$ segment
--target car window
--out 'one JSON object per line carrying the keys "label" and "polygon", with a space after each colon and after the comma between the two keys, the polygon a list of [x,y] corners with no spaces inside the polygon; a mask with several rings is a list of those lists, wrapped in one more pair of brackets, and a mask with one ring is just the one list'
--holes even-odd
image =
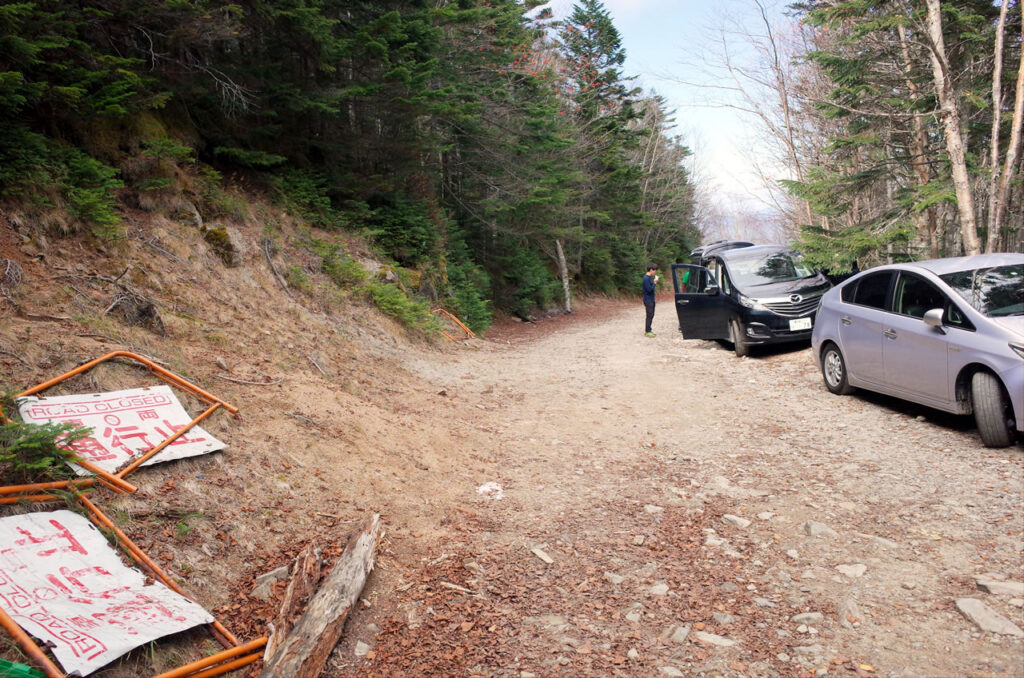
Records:
{"label": "car window", "polygon": [[864,306],[881,309],[885,308],[889,288],[892,276],[890,270],[866,276],[860,280],[855,291],[853,303]]}
{"label": "car window", "polygon": [[842,301],[848,303],[853,303],[855,294],[858,287],[858,285],[855,281],[854,283],[843,286],[840,292]]}
{"label": "car window", "polygon": [[972,330],[976,329],[969,319],[952,300],[948,300],[945,309],[943,320],[943,324],[949,326],[967,330]]}
{"label": "car window", "polygon": [[718,275],[721,289],[724,294],[731,294],[731,283],[725,266],[720,266]]}
{"label": "car window", "polygon": [[939,290],[926,280],[918,276],[903,272],[898,279],[894,296],[893,311],[899,314],[923,319],[926,311],[937,308],[946,309],[947,299]]}
{"label": "car window", "polygon": [[1024,265],[1019,264],[967,270],[941,275],[940,278],[952,288],[966,301],[983,314],[991,317],[1024,315]]}
{"label": "car window", "polygon": [[702,267],[698,268],[685,268],[681,270],[679,282],[680,293],[688,294],[705,293],[706,289],[709,284],[715,284],[714,278],[707,269]]}

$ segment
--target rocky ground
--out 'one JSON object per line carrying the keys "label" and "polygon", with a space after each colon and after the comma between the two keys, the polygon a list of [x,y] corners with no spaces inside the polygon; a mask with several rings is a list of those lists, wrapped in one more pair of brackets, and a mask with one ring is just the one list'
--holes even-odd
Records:
{"label": "rocky ground", "polygon": [[[95,501],[194,597],[244,641],[267,633],[287,582],[281,574],[307,543],[320,547],[328,567],[364,516],[380,512],[385,531],[371,578],[324,675],[329,676],[879,676],[1024,676],[1024,447],[984,449],[971,422],[869,393],[837,398],[825,390],[806,346],[764,351],[742,360],[717,343],[682,340],[668,298],[660,302],[653,340],[642,334],[643,310],[638,302],[585,299],[573,315],[531,323],[502,322],[478,340],[423,343],[353,299],[325,292],[311,260],[306,288],[285,291],[271,269],[310,257],[298,236],[278,240],[273,251],[259,247],[260,225],[240,229],[242,266],[226,268],[184,227],[167,221],[98,254],[84,241],[41,242],[0,230],[0,257],[19,262],[23,274],[0,306],[0,363],[6,392],[27,388],[108,351],[124,349],[148,355],[240,408],[240,418],[217,413],[203,425],[230,447],[222,453],[146,468],[131,476],[140,488],[133,496],[97,491]],[[94,675],[106,678],[151,675],[204,655],[211,643],[199,631],[132,655]],[[162,314],[165,333],[124,325],[106,313],[114,282],[150,296]],[[55,390],[78,392],[134,387],[155,381],[136,367],[110,363]]]}
{"label": "rocky ground", "polygon": [[[385,573],[370,590],[366,621],[356,620],[334,663],[335,675],[675,675],[760,676],[821,675],[956,676],[1024,675],[1022,552],[1022,448],[986,450],[969,422],[869,393],[837,398],[824,389],[807,347],[769,351],[741,360],[717,343],[681,340],[666,302],[656,320],[657,339],[642,337],[640,307],[621,308],[607,316],[566,320],[525,340],[522,333],[468,347],[456,359],[410,358],[412,372],[479,409],[471,428],[487,433],[452,482],[448,520],[416,564],[383,559]],[[391,548],[408,539],[398,533]]]}

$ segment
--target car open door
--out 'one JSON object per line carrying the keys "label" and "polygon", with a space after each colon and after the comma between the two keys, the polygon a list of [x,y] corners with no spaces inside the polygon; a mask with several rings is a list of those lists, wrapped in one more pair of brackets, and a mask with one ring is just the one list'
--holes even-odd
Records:
{"label": "car open door", "polygon": [[673,264],[672,269],[676,310],[680,329],[685,339],[729,339],[727,296],[721,293],[714,275],[706,267],[688,264]]}

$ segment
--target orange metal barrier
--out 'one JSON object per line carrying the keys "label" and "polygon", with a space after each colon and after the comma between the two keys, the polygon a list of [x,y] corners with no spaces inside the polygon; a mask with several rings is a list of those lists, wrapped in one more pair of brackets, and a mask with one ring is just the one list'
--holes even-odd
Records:
{"label": "orange metal barrier", "polygon": [[[85,363],[59,376],[18,393],[13,398],[32,396],[72,377],[83,373],[104,362],[118,357],[127,358],[142,363],[155,375],[170,384],[191,393],[211,406],[185,426],[157,445],[131,461],[127,466],[112,474],[86,460],[78,459],[74,463],[94,474],[100,483],[117,492],[134,493],[138,488],[123,479],[137,468],[221,407],[234,414],[238,414],[238,409],[195,385],[139,355],[124,351],[115,351]],[[9,421],[0,410],[0,423]],[[1,500],[0,503],[11,503]]]}
{"label": "orange metal barrier", "polygon": [[[475,338],[475,334],[454,315],[445,309],[441,308],[437,308],[432,311],[432,313],[437,314],[439,313],[447,317],[459,326],[465,333],[467,338]],[[456,341],[456,338],[443,331],[440,333],[451,341]]]}
{"label": "orange metal barrier", "polygon": [[[218,653],[159,675],[154,678],[207,678],[223,674],[257,661],[261,656],[268,639],[263,637],[243,645],[217,620],[207,625],[211,633],[225,649]],[[188,597],[175,581],[164,572],[140,549],[104,514],[89,499],[72,487],[77,501],[87,510],[89,519],[104,531],[111,533],[136,563],[169,588],[180,595]],[[27,654],[44,672],[48,678],[68,678],[28,634],[0,608],[0,624]]]}

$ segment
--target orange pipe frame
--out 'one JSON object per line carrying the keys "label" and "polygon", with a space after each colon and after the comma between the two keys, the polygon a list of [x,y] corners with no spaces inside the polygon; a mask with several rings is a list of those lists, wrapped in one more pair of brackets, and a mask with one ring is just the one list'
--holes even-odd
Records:
{"label": "orange pipe frame", "polygon": [[208,678],[226,673],[255,662],[261,657],[261,653],[257,652],[216,667],[194,674],[189,674],[187,678]]}
{"label": "orange pipe frame", "polygon": [[[475,334],[455,316],[444,308],[438,308],[431,311],[434,313],[442,313],[448,317],[458,325],[466,334],[468,338],[475,338]],[[456,340],[446,333],[442,332],[443,335],[453,341]]]}
{"label": "orange pipe frame", "polygon": [[4,486],[0,487],[0,495],[12,494],[55,489],[64,489],[71,485],[80,488],[93,486],[95,479],[82,479],[80,480],[68,480],[20,485]]}
{"label": "orange pipe frame", "polygon": [[115,474],[116,477],[122,478],[130,473],[171,444],[173,441],[182,436],[189,430],[207,417],[214,411],[224,404],[220,402],[215,402],[201,414],[192,420],[189,424],[168,437],[161,443],[147,451],[141,456],[136,458],[129,464]]}
{"label": "orange pipe frame", "polygon": [[49,388],[71,377],[87,371],[99,364],[116,357],[125,357],[144,364],[148,369],[159,377],[170,383],[190,392],[211,404],[215,402],[219,403],[233,414],[237,413],[238,409],[147,359],[127,351],[115,351],[83,364],[64,374],[19,393],[14,397],[23,397],[36,394]]}
{"label": "orange pipe frame", "polygon": [[6,630],[37,665],[41,667],[48,678],[65,678],[65,674],[56,666],[34,641],[4,610],[0,608],[0,625]]}
{"label": "orange pipe frame", "polygon": [[[207,678],[223,674],[256,661],[263,653],[256,651],[266,645],[268,639],[263,637],[243,645],[217,620],[207,625],[212,634],[225,647],[224,651],[164,674],[156,678]],[[104,514],[80,492],[75,492],[76,499],[88,510],[90,520],[102,528],[109,530],[135,561],[152,575],[178,594],[188,598],[184,591],[142,551]],[[48,678],[67,678],[65,674],[56,666],[35,642],[4,610],[0,609],[0,624],[44,671]],[[38,502],[47,500],[24,497]],[[219,663],[235,657],[240,657],[226,663]]]}
{"label": "orange pipe frame", "polygon": [[[159,566],[140,549],[104,514],[89,500],[79,494],[78,499],[90,511],[90,517],[98,526],[110,530],[127,550],[136,562],[150,571],[152,575],[178,594],[183,596],[188,597],[172,578],[167,575]],[[239,645],[239,641],[218,621],[210,623],[212,633],[225,648],[229,648]]]}
{"label": "orange pipe frame", "polygon": [[[238,408],[233,406],[145,358],[127,351],[115,351],[85,363],[59,376],[18,393],[15,398],[30,396],[41,392],[65,380],[83,373],[104,362],[117,357],[129,358],[141,363],[157,376],[172,385],[187,391],[211,405],[207,410],[155,447],[147,451],[140,457],[135,459],[127,466],[115,474],[111,474],[88,461],[79,459],[75,463],[94,474],[101,483],[117,492],[134,493],[138,488],[123,479],[126,476],[208,416],[219,407],[223,407],[233,414],[238,414]],[[7,418],[0,411],[0,422]]]}
{"label": "orange pipe frame", "polygon": [[19,503],[23,501],[36,502],[49,502],[62,500],[62,496],[50,494],[35,494],[31,495],[11,495],[0,496],[0,505],[10,505]]}
{"label": "orange pipe frame", "polygon": [[[185,678],[199,671],[233,658],[258,650],[266,645],[268,639],[264,637],[239,646],[234,647],[184,666],[158,675],[153,678]],[[259,658],[260,652],[250,657],[243,657],[233,662],[216,667],[216,669],[223,669],[228,666],[235,668],[252,662]],[[195,675],[210,676],[219,675],[225,671],[214,673],[205,671]]]}

